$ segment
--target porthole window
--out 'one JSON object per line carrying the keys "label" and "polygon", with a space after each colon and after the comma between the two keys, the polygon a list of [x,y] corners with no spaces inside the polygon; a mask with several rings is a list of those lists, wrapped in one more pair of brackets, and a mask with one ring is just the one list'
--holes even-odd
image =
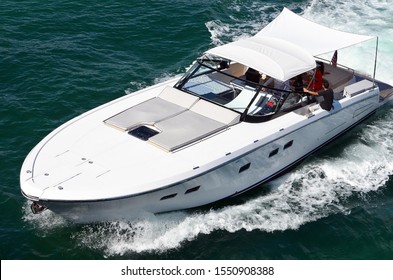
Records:
{"label": "porthole window", "polygon": [[284,150],[292,146],[293,142],[293,140],[292,140],[288,142],[284,145],[283,150],[284,148]]}
{"label": "porthole window", "polygon": [[159,200],[164,200],[168,199],[173,198],[177,195],[177,193],[173,193],[175,194],[171,194],[163,197]]}
{"label": "porthole window", "polygon": [[245,171],[245,170],[249,169],[250,165],[251,165],[251,163],[247,163],[247,164],[241,167],[240,166],[239,173],[241,173]]}
{"label": "porthole window", "polygon": [[273,150],[269,153],[269,158],[276,155],[278,153],[279,149],[280,148],[277,148]]}
{"label": "porthole window", "polygon": [[185,194],[188,194],[199,190],[200,186],[197,186],[186,190]]}

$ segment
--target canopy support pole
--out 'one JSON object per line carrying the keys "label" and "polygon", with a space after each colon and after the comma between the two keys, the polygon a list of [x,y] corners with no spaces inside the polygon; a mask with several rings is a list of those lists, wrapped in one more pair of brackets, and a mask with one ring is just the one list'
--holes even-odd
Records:
{"label": "canopy support pole", "polygon": [[378,48],[378,35],[376,38],[376,47],[375,56],[374,67],[373,80],[373,84],[375,87],[375,82],[376,70],[377,64]]}

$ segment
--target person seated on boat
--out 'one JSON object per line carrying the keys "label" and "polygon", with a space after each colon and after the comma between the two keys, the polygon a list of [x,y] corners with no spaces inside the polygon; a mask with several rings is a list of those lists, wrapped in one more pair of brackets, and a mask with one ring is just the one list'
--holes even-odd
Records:
{"label": "person seated on boat", "polygon": [[261,81],[260,79],[261,84],[265,83],[270,77],[263,73],[261,75]]}
{"label": "person seated on boat", "polygon": [[259,84],[261,78],[261,74],[256,70],[250,67],[249,67],[245,74],[245,79],[248,81]]}
{"label": "person seated on boat", "polygon": [[317,61],[317,66],[313,72],[313,73],[309,75],[308,84],[307,89],[313,91],[318,91],[322,89],[323,85],[323,80],[324,66],[322,62]]}
{"label": "person seated on boat", "polygon": [[293,89],[293,92],[296,97],[296,102],[300,101],[304,95],[303,93],[304,93],[303,89],[304,85],[303,80],[303,76],[304,75],[300,74],[295,77],[291,79],[291,83],[290,83]]}
{"label": "person seated on boat", "polygon": [[334,110],[333,103],[334,93],[332,88],[329,87],[329,83],[326,81],[324,81],[322,85],[322,89],[318,91],[313,91],[309,90],[306,88],[303,89],[304,91],[305,92],[315,96],[322,96],[324,100],[319,103],[321,108],[325,110],[329,111],[333,108]]}
{"label": "person seated on boat", "polygon": [[292,86],[294,89],[294,91],[299,92],[303,92],[303,86],[304,88],[303,80],[303,76],[304,75],[300,74],[298,75],[292,79]]}
{"label": "person seated on boat", "polygon": [[220,70],[224,70],[229,68],[229,62],[227,61],[220,61],[218,66],[217,69]]}

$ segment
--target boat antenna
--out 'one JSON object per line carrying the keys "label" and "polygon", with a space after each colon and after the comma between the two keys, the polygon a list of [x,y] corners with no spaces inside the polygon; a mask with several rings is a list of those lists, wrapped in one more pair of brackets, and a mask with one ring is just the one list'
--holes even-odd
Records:
{"label": "boat antenna", "polygon": [[375,82],[376,70],[377,64],[378,48],[378,35],[376,38],[376,47],[375,56],[374,67],[373,80],[373,84],[375,87]]}

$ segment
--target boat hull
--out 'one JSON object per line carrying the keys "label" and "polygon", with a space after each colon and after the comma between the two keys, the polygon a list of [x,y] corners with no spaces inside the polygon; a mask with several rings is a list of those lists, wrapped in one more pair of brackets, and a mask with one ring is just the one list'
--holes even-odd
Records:
{"label": "boat hull", "polygon": [[107,199],[75,201],[45,200],[38,200],[37,203],[64,217],[69,220],[80,223],[132,219],[146,213],[158,213],[191,208],[207,204],[239,194],[260,185],[290,168],[321,147],[355,126],[376,111],[379,105],[379,90],[375,88],[367,93],[362,97],[353,98],[348,104],[335,102],[335,109],[329,112],[319,109],[314,113],[310,113],[302,126],[283,129],[278,132],[274,140],[259,139],[254,142],[254,147],[246,152],[236,157],[232,157],[228,153],[228,161],[223,161],[213,168],[185,180],[166,186],[159,186],[154,190],[132,195]]}

